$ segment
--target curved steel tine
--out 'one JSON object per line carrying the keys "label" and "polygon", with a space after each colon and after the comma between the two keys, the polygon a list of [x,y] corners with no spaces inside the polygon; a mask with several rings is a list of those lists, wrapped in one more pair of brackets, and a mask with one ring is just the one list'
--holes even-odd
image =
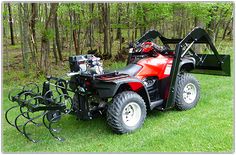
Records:
{"label": "curved steel tine", "polygon": [[[25,114],[21,115],[27,119],[31,119],[30,115],[29,117],[29,113],[30,112],[26,113],[26,117]],[[39,123],[35,122],[32,120],[31,122],[36,126],[41,126],[42,124],[43,123]],[[23,107],[20,107],[20,112],[23,113],[24,113],[22,110]]]}
{"label": "curved steel tine", "polygon": [[[60,111],[64,113],[62,113],[59,115],[55,117],[50,120],[49,121],[49,125],[47,125],[45,121],[46,113],[43,117],[43,122],[45,126],[49,131],[51,135],[55,138],[60,141],[64,141],[65,139],[61,137],[55,135],[53,132],[57,132],[58,134],[58,130],[53,128],[52,129],[52,125],[53,123],[57,123],[57,121],[55,122],[53,121],[56,120],[64,115],[65,115],[71,112],[72,108],[72,99],[69,95],[65,94],[62,94],[60,95],[56,98],[55,99],[55,100],[59,99],[58,103],[59,102],[61,102],[63,98],[66,100],[70,100],[70,104],[71,103],[69,108],[64,110],[65,111]],[[61,103],[64,104],[66,103]]]}
{"label": "curved steel tine", "polygon": [[15,125],[9,121],[8,116],[8,112],[11,111],[11,110],[19,107],[19,105],[15,105],[17,106],[14,106],[8,109],[5,113],[5,118],[8,124],[9,124],[14,127],[15,127]]}
{"label": "curved steel tine", "polygon": [[48,90],[43,96],[43,98],[47,98],[47,95],[50,93],[52,93],[52,90]]}
{"label": "curved steel tine", "polygon": [[35,89],[30,89],[31,91],[37,94],[38,92],[39,94],[39,87],[36,83],[32,82],[30,82],[26,84],[23,86],[23,91],[30,91],[28,90],[24,90],[31,85],[35,86],[36,90],[36,92],[32,91]]}
{"label": "curved steel tine", "polygon": [[70,113],[72,111],[73,107],[73,99],[68,95],[67,94],[67,99],[71,100],[70,101],[70,106],[68,112],[66,112],[66,114]]}
{"label": "curved steel tine", "polygon": [[68,95],[64,95],[65,101],[68,100],[69,100],[70,104],[70,107],[66,108],[64,112],[66,114],[70,113],[71,112],[73,107],[72,108],[73,104],[72,106],[73,99]]}
{"label": "curved steel tine", "polygon": [[[57,84],[63,79],[65,79],[63,77],[65,76],[62,76],[58,78],[55,83],[56,89],[60,96],[61,94],[62,93],[58,92],[59,91],[58,88],[59,85]],[[67,85],[65,85],[65,90],[67,87]],[[67,83],[66,82],[66,84],[67,84]]]}
{"label": "curved steel tine", "polygon": [[59,80],[56,80],[55,85],[56,90],[59,95],[59,96],[63,94],[63,93],[60,92],[58,88],[59,84],[57,83],[61,80],[57,79]]}
{"label": "curved steel tine", "polygon": [[[11,89],[8,94],[8,99],[13,102],[14,102],[12,98],[16,96],[17,94],[18,96],[18,93],[22,92],[23,90],[23,88],[13,88],[15,89]],[[18,92],[16,95],[15,93],[15,96],[12,95],[13,91]],[[15,91],[18,90],[20,91]]]}
{"label": "curved steel tine", "polygon": [[52,130],[52,123],[56,123],[52,121],[54,120],[62,116],[63,115],[59,115],[55,117],[49,121],[49,131],[51,135],[55,138],[60,141],[64,141],[65,139],[61,137],[55,135]]}
{"label": "curved steel tine", "polygon": [[[53,94],[52,91],[53,90],[48,90],[43,96],[43,97],[45,100],[48,99],[52,99]],[[50,98],[48,97],[46,96],[50,96]],[[47,103],[46,103],[47,105],[49,104]],[[51,93],[51,94],[50,95],[50,93]]]}
{"label": "curved steel tine", "polygon": [[[29,119],[29,114],[27,112],[25,117],[25,114],[21,115],[24,117],[28,119]],[[20,106],[20,112],[23,113],[24,113],[22,110],[22,108],[26,107],[24,106]]]}
{"label": "curved steel tine", "polygon": [[[49,126],[49,131],[53,137],[60,141],[64,141],[65,139],[61,137],[57,136],[53,133],[52,124],[54,123],[58,123],[53,121],[60,117],[62,117],[62,116],[67,114],[71,112],[72,108],[72,99],[69,95],[63,94],[59,96],[56,98],[60,97],[60,102],[61,100],[61,99],[63,96],[65,100],[68,100],[69,99],[71,104],[69,109],[64,109],[66,110],[62,112],[65,112],[60,114],[62,115],[59,115],[53,118],[49,121],[49,125],[48,128]],[[64,102],[63,104],[65,104]]]}
{"label": "curved steel tine", "polygon": [[[22,113],[18,115],[15,119],[14,125],[17,130],[24,135],[23,131],[21,131],[19,127],[20,127],[17,122],[18,120],[21,116],[27,119],[31,122],[32,121],[30,117],[27,117],[29,114],[28,115],[29,111],[23,112],[22,110]],[[35,98],[30,98],[32,99],[28,99],[31,100]],[[35,126],[40,126],[38,124]]]}
{"label": "curved steel tine", "polygon": [[15,119],[15,123],[14,121],[15,125],[15,127],[20,133],[24,135],[23,131],[22,131],[18,128],[20,127],[17,123],[17,121],[21,115],[22,117],[24,113],[28,113],[28,111],[23,113],[22,113],[18,115]]}
{"label": "curved steel tine", "polygon": [[[32,98],[31,98],[26,101],[27,105],[37,105],[42,104],[39,102],[40,101],[36,99],[40,99],[44,100],[45,99],[41,96],[36,96]],[[34,101],[36,102],[33,104],[32,103]]]}
{"label": "curved steel tine", "polygon": [[28,122],[27,120],[23,126],[23,134],[26,138],[35,143],[39,142],[39,140],[36,140],[30,137],[29,134],[26,133],[26,127],[29,122],[33,122],[32,121],[41,117],[44,115],[45,115],[46,112],[43,112],[43,113],[28,120]]}
{"label": "curved steel tine", "polygon": [[46,123],[45,120],[46,114],[47,116],[48,110],[45,115],[43,117],[43,123],[46,128],[49,129],[49,127]]}
{"label": "curved steel tine", "polygon": [[[20,106],[25,106],[25,104],[28,100],[32,99],[33,96],[34,98],[34,94],[32,92],[26,91],[27,92],[23,92],[23,93],[19,95],[18,100],[17,101],[19,105],[20,103]],[[30,99],[26,100],[26,99],[28,95],[31,97]],[[24,98],[24,99],[21,98],[25,97]],[[24,103],[21,103],[22,102]]]}
{"label": "curved steel tine", "polygon": [[59,133],[60,129],[50,128],[52,129],[49,128],[49,124],[48,126],[46,122],[45,123],[45,118],[47,114],[49,111],[47,111],[47,112],[43,117],[43,123],[45,127],[49,130],[52,130],[54,132],[55,132]]}

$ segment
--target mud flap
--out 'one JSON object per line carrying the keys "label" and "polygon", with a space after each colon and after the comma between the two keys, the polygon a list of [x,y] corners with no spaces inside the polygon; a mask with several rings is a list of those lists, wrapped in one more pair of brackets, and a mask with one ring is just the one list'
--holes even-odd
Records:
{"label": "mud flap", "polygon": [[218,58],[221,60],[217,60],[215,55],[211,54],[198,54],[196,60],[196,62],[195,69],[190,72],[194,73],[215,75],[230,76],[230,55],[218,55]]}

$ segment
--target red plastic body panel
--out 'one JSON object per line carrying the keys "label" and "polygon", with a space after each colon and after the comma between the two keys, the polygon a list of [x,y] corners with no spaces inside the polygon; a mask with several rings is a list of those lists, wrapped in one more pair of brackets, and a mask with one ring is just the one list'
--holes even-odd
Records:
{"label": "red plastic body panel", "polygon": [[158,54],[157,57],[151,57],[143,59],[137,62],[138,65],[142,66],[142,68],[136,75],[137,78],[141,80],[147,77],[154,76],[158,77],[159,80],[163,79],[169,76],[170,76],[171,66],[172,68],[173,57],[165,56]]}
{"label": "red plastic body panel", "polygon": [[132,82],[128,83],[130,87],[133,91],[136,91],[143,87],[142,83],[136,82]]}

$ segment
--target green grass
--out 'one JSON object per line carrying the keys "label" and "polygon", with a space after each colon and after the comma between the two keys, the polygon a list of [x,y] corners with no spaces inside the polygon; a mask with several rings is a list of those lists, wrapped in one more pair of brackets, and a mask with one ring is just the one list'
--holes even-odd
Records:
{"label": "green grass", "polygon": [[[62,129],[60,135],[67,140],[64,142],[60,142],[54,139],[45,128],[32,129],[38,137],[40,137],[43,141],[36,144],[29,141],[21,135],[2,118],[3,148],[3,152],[86,152],[215,152],[228,153],[234,151],[233,140],[234,140],[233,113],[233,72],[231,77],[204,75],[195,74],[201,85],[201,97],[197,106],[191,110],[185,111],[178,111],[174,109],[162,112],[156,110],[149,112],[144,124],[139,130],[131,134],[118,135],[113,132],[106,123],[105,117],[101,117],[88,121],[84,121],[76,120],[75,116],[69,115],[65,116],[60,122]],[[29,77],[25,77],[20,68],[9,73],[4,69],[3,73],[2,114],[4,114],[6,109],[14,105],[7,99],[8,90],[29,81],[44,82],[44,77],[37,77],[31,73]],[[126,63],[110,62],[104,62],[106,67],[115,69],[123,67]],[[54,67],[58,69],[57,74],[64,73],[66,69],[60,70],[60,67]],[[16,111],[12,116],[16,116]],[[233,63],[233,56],[231,60]]]}

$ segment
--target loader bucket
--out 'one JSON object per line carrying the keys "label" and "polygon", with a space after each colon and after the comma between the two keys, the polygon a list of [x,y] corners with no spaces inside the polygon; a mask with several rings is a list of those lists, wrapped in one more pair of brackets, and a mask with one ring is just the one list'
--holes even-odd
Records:
{"label": "loader bucket", "polygon": [[198,58],[196,58],[196,62],[195,69],[190,72],[202,74],[219,75],[226,76],[230,76],[230,55],[218,55],[220,61],[217,60],[215,56],[216,55],[208,54],[198,54]]}

